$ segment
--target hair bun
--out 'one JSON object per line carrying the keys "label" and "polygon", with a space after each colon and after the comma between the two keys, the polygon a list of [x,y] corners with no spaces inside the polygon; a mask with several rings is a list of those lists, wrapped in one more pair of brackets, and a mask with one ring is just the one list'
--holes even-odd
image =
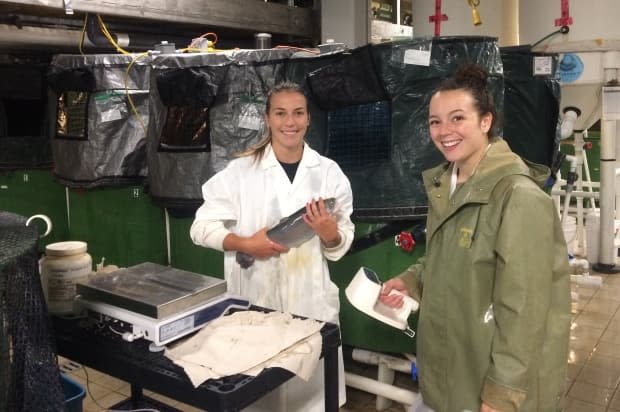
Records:
{"label": "hair bun", "polygon": [[480,65],[472,63],[466,63],[468,64],[461,65],[454,74],[454,78],[457,83],[468,86],[473,89],[486,89],[488,75],[486,71]]}

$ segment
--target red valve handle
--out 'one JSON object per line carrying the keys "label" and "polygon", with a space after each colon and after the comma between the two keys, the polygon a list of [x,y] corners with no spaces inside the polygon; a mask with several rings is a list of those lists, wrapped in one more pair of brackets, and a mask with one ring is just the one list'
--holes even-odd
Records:
{"label": "red valve handle", "polygon": [[404,231],[399,234],[395,236],[395,244],[400,247],[403,251],[409,252],[413,251],[416,242],[410,232],[404,232]]}

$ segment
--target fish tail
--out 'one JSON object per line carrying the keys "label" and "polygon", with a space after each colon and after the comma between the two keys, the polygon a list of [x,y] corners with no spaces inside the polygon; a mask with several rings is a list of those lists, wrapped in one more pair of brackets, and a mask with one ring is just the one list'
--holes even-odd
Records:
{"label": "fish tail", "polygon": [[252,266],[254,262],[255,258],[252,256],[242,252],[237,252],[236,255],[236,262],[242,267],[240,268],[246,269]]}

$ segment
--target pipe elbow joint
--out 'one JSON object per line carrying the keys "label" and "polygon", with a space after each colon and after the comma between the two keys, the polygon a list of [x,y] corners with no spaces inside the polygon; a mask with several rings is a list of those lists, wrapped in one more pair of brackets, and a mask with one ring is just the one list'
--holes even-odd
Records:
{"label": "pipe elbow joint", "polygon": [[564,116],[561,125],[560,137],[562,140],[568,138],[573,135],[574,127],[575,123],[578,117],[580,116],[581,112],[579,108],[569,106],[563,109]]}

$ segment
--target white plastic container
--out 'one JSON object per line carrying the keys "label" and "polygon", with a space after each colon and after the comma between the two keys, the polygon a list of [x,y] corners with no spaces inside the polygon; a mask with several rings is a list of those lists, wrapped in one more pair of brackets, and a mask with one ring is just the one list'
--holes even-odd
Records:
{"label": "white plastic container", "polygon": [[[599,263],[599,254],[600,220],[600,212],[597,208],[595,211],[591,211],[587,213],[585,220],[586,244],[586,257],[591,266],[594,264]],[[618,248],[620,232],[620,220],[614,219],[615,225],[614,229],[616,250]]]}
{"label": "white plastic container", "polygon": [[92,274],[92,258],[87,252],[87,243],[79,241],[67,241],[48,244],[46,248],[45,256],[40,259],[39,264],[43,289],[49,312],[54,314],[65,315],[73,314],[76,291],[76,282],[85,281]]}

